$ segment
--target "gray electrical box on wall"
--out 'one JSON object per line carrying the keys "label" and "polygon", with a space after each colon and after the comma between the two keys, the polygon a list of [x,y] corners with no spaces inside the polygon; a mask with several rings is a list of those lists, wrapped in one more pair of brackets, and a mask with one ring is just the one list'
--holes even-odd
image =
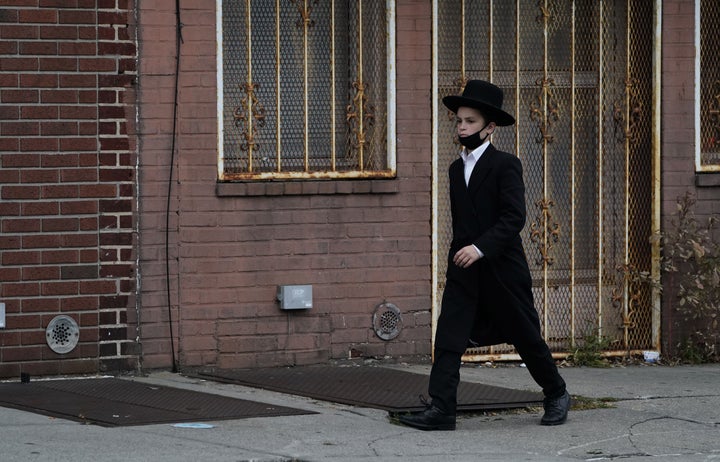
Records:
{"label": "gray electrical box on wall", "polygon": [[277,300],[279,301],[281,309],[285,310],[304,309],[308,309],[312,308],[312,285],[279,285],[277,292]]}
{"label": "gray electrical box on wall", "polygon": [[0,328],[5,328],[6,324],[5,321],[5,303],[0,303]]}

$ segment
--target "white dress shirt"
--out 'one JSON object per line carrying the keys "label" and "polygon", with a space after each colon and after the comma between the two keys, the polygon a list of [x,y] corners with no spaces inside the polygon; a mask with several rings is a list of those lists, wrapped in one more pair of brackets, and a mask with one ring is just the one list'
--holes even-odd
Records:
{"label": "white dress shirt", "polygon": [[[461,151],[460,155],[464,163],[464,174],[466,186],[468,186],[471,175],[475,165],[490,144],[489,140],[486,140],[483,144],[472,151],[468,153],[467,148],[465,148]],[[473,246],[482,259],[484,256],[483,252],[474,245]]]}
{"label": "white dress shirt", "polygon": [[486,140],[484,143],[472,151],[468,153],[467,148],[465,148],[461,151],[460,155],[463,160],[464,164],[464,171],[466,187],[468,185],[473,170],[475,165],[490,144],[489,140]]}

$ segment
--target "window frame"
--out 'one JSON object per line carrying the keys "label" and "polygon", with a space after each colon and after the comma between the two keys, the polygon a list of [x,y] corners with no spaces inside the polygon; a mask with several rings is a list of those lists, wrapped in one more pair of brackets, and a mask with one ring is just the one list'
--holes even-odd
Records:
{"label": "window frame", "polygon": [[702,0],[695,0],[694,4],[695,8],[695,25],[696,23],[694,38],[696,52],[694,60],[695,67],[694,71],[695,77],[694,87],[695,99],[695,170],[696,174],[711,173],[720,173],[720,162],[713,164],[703,163],[702,133],[701,118],[702,69],[701,64],[702,25],[701,8]]}
{"label": "window frame", "polygon": [[363,179],[372,180],[396,178],[396,38],[396,9],[395,0],[386,0],[387,30],[386,29],[387,44],[386,69],[387,75],[386,104],[387,124],[386,135],[386,169],[379,171],[375,170],[371,171],[356,170],[348,171],[315,171],[301,172],[297,171],[275,172],[257,172],[244,175],[242,179],[229,179],[224,176],[224,139],[225,131],[223,115],[225,105],[224,94],[223,66],[224,62],[223,49],[223,0],[216,0],[216,77],[217,95],[216,116],[218,125],[217,146],[217,183],[236,183],[274,180],[278,181],[301,180],[320,180]]}

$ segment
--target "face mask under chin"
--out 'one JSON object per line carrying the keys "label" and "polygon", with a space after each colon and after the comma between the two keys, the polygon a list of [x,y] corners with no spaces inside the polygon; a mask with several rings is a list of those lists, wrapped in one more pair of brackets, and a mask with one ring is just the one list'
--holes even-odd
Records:
{"label": "face mask under chin", "polygon": [[490,124],[486,124],[484,127],[477,132],[465,137],[458,136],[459,142],[469,150],[471,151],[475,149],[484,143],[488,136],[487,133],[482,139],[479,134]]}

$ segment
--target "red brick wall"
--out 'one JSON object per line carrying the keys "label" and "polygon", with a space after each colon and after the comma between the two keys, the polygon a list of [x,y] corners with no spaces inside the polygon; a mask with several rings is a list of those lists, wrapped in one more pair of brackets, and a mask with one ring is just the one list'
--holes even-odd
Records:
{"label": "red brick wall", "polygon": [[[0,329],[0,377],[18,376],[22,372],[33,374],[79,373],[133,368],[136,361],[134,295],[134,144],[129,136],[134,120],[135,48],[131,0],[6,0],[0,12],[0,283],[0,301],[6,303],[6,329]],[[49,322],[58,314],[70,315],[80,326],[79,345],[70,353],[58,355],[46,345],[45,330]]]}
{"label": "red brick wall", "polygon": [[[695,131],[700,128],[695,126],[694,112],[695,108],[695,45],[694,38],[696,23],[693,3],[682,0],[665,0],[663,5],[662,70],[662,142],[662,174],[662,230],[671,230],[671,221],[676,213],[677,199],[688,191],[695,195],[698,200],[695,209],[698,220],[704,221],[712,214],[720,214],[720,187],[696,187],[695,158]],[[691,327],[677,315],[674,282],[671,278],[665,278],[664,283],[662,331],[663,350],[675,353],[678,342],[686,337]],[[716,177],[720,174],[709,174]]]}
{"label": "red brick wall", "polygon": [[[181,366],[251,367],[325,362],[330,358],[346,358],[352,349],[369,356],[429,354],[430,347],[431,263],[431,20],[430,1],[400,0],[397,5],[397,121],[398,127],[397,178],[389,183],[360,181],[334,183],[306,182],[299,188],[289,183],[264,186],[260,192],[244,186],[244,196],[217,190],[216,49],[215,1],[182,1],[183,38],[179,82],[177,145],[170,203],[170,274],[172,311],[168,312],[165,282],[165,217],[170,159],[174,85],[175,17],[168,4],[139,3],[140,75],[139,94],[141,249],[143,366],[149,368],[171,366],[171,346],[168,319],[172,315],[176,357]],[[372,312],[384,299],[400,307],[404,327],[398,338],[386,342],[376,337],[372,329]],[[314,307],[306,311],[282,312],[274,298],[278,284],[313,284]]]}

